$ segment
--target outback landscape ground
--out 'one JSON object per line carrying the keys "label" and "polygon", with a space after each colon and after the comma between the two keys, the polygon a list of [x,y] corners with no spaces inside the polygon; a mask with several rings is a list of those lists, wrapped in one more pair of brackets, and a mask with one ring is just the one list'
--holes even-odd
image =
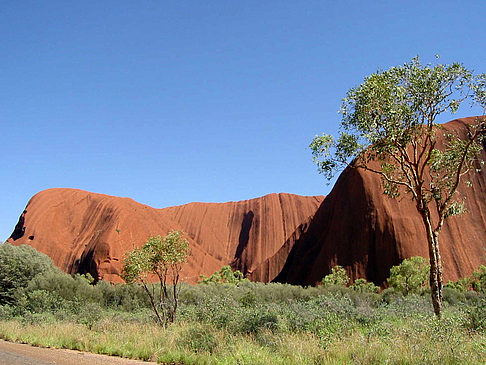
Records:
{"label": "outback landscape ground", "polygon": [[[349,169],[344,171],[329,196],[303,197],[290,194],[273,194],[251,200],[226,203],[197,203],[156,210],[130,200],[72,189],[51,189],[39,193],[29,201],[0,257],[3,275],[0,281],[4,286],[0,308],[0,337],[5,340],[32,344],[43,347],[64,348],[169,364],[340,364],[344,363],[365,364],[387,363],[402,364],[483,364],[486,358],[486,267],[483,253],[485,176],[483,172],[471,176],[472,186],[461,185],[459,190],[467,199],[471,213],[448,219],[442,237],[444,273],[448,283],[444,289],[444,316],[438,321],[431,307],[427,264],[406,266],[407,258],[427,255],[420,223],[415,220],[410,201],[389,199],[380,194],[378,180],[368,173]],[[175,322],[162,326],[156,323],[151,303],[140,283],[122,283],[125,255],[147,236],[167,233],[174,229],[184,230],[191,250],[187,263],[182,268],[182,282]],[[459,119],[446,124],[446,128],[461,131],[469,119]],[[162,289],[156,282],[145,287],[157,298]],[[242,273],[233,277],[232,270]],[[227,266],[229,271],[217,271]]]}

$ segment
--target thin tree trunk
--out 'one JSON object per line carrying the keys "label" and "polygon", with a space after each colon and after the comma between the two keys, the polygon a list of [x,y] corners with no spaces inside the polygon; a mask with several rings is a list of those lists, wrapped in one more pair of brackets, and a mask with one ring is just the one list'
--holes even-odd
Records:
{"label": "thin tree trunk", "polygon": [[154,297],[150,291],[145,283],[143,283],[143,286],[149,297],[153,308],[155,312],[157,318],[160,325],[164,325],[164,324],[157,308],[157,306],[155,302]]}
{"label": "thin tree trunk", "polygon": [[431,291],[431,298],[435,314],[440,320],[442,311],[442,289],[443,285],[442,278],[442,269],[438,237],[439,233],[433,230],[430,216],[430,212],[426,206],[422,211],[420,211],[426,231],[428,243],[430,264],[430,277],[429,279]]}

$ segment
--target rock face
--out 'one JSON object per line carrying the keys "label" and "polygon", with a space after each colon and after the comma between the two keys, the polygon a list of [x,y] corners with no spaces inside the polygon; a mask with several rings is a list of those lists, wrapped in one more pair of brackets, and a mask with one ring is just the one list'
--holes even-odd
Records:
{"label": "rock face", "polygon": [[[311,221],[307,230],[293,245],[283,269],[275,280],[298,284],[314,284],[330,272],[330,267],[338,264],[345,267],[352,278],[362,277],[379,284],[383,284],[389,275],[389,269],[405,258],[418,255],[428,258],[427,241],[423,224],[410,197],[404,195],[398,199],[392,199],[384,196],[380,178],[375,174],[362,170],[346,169],[341,175],[333,189],[324,201]],[[464,179],[473,182],[471,187],[461,184],[458,190],[465,198],[468,212],[462,215],[448,218],[439,236],[445,280],[454,280],[469,275],[481,264],[486,263],[486,173],[484,169],[479,174],[471,174]],[[466,129],[465,124],[473,122],[473,118],[465,118],[452,121],[443,125],[446,131],[455,131],[464,137]],[[483,160],[486,156],[483,150]]]}
{"label": "rock face", "polygon": [[[352,279],[365,278],[378,284],[384,284],[391,268],[405,258],[418,255],[428,257],[427,241],[421,220],[412,201],[406,195],[397,200],[384,196],[380,178],[375,174],[361,170],[347,169],[342,173],[329,196],[304,197],[288,194],[272,194],[252,200],[224,203],[196,203],[156,210],[127,198],[120,198],[70,189],[50,189],[35,195],[28,204],[9,241],[18,244],[28,244],[49,255],[60,268],[69,273],[90,273],[95,277],[118,283],[124,253],[140,245],[151,235],[164,235],[173,229],[185,231],[189,237],[192,253],[183,273],[186,281],[195,282],[201,274],[208,275],[229,264],[245,273],[252,281],[276,281],[307,285],[315,284],[330,272],[331,267],[338,264],[346,268]],[[447,219],[441,233],[440,242],[445,280],[455,280],[470,274],[481,264],[486,263],[486,171],[467,177],[473,186],[461,185],[458,190],[466,199],[468,213]],[[443,128],[465,134],[465,124],[473,121],[470,117],[446,123]]]}
{"label": "rock face", "polygon": [[124,253],[143,244],[150,235],[165,235],[172,229],[185,231],[190,241],[191,255],[183,273],[185,281],[196,282],[200,274],[209,275],[229,264],[247,274],[252,280],[271,281],[282,269],[286,257],[268,260],[283,248],[288,251],[323,201],[324,196],[306,197],[289,194],[271,194],[263,197],[245,201],[224,203],[195,203],[163,209],[155,209],[126,198],[120,198],[71,189],[49,189],[36,194],[29,202],[18,223],[9,241],[18,244],[28,244],[51,257],[56,265],[68,273],[90,273],[96,278],[118,282]]}

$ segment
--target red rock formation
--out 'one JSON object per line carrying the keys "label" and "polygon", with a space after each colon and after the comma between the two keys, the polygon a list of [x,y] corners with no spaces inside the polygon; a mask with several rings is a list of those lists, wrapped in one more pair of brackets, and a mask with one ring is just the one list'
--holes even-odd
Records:
{"label": "red rock formation", "polygon": [[[293,246],[283,270],[277,277],[277,281],[299,284],[314,284],[331,271],[329,268],[337,264],[344,266],[353,279],[361,277],[382,285],[389,275],[389,269],[405,258],[418,255],[428,258],[427,241],[423,224],[410,197],[405,195],[398,199],[392,199],[384,196],[380,178],[375,174],[362,170],[346,169],[311,221],[308,229]],[[444,280],[454,280],[471,274],[473,270],[486,262],[486,174],[484,169],[480,174],[471,174],[464,179],[472,182],[471,188],[462,183],[458,190],[466,199],[468,212],[460,216],[448,217],[439,238],[444,270]],[[453,120],[443,126],[449,131],[453,130],[463,136],[466,130],[465,123],[473,122],[472,118]],[[486,160],[484,151],[482,158]]]}
{"label": "red rock formation", "polygon": [[191,254],[183,273],[186,281],[195,282],[201,274],[208,276],[228,263],[241,270],[254,280],[271,281],[281,270],[286,260],[275,260],[261,268],[261,264],[274,255],[285,245],[290,249],[301,224],[313,217],[324,197],[305,197],[289,194],[271,194],[260,198],[238,202],[220,203],[195,203],[163,209],[155,209],[126,198],[120,198],[71,189],[50,189],[38,193],[30,200],[9,241],[19,244],[28,244],[49,255],[62,270],[71,273],[90,273],[95,277],[115,282],[122,281],[119,277],[124,253],[142,244],[151,235],[165,235],[172,229],[186,231],[190,242]]}
{"label": "red rock formation", "polygon": [[[428,257],[427,242],[421,220],[412,201],[405,195],[397,201],[384,196],[380,179],[377,175],[361,170],[347,169],[341,174],[329,197],[304,197],[288,194],[273,194],[247,201],[224,203],[195,203],[158,210],[138,203],[128,198],[119,198],[70,189],[53,189],[44,191],[31,198],[9,241],[19,244],[29,244],[50,256],[59,267],[69,273],[90,272],[93,276],[116,282],[120,281],[119,274],[124,253],[143,243],[149,235],[166,234],[172,229],[182,230],[188,234],[192,251],[189,261],[184,270],[185,279],[194,283],[201,274],[208,275],[228,264],[243,271],[250,279],[258,281],[278,281],[308,285],[319,281],[337,264],[344,266],[353,279],[361,277],[382,285],[389,275],[389,269],[405,258],[418,255]],[[465,196],[469,213],[447,219],[440,237],[445,280],[453,280],[468,275],[481,264],[486,263],[486,171],[469,176],[472,186],[460,185],[459,192]],[[446,129],[465,133],[465,124],[472,120],[466,118],[444,124]]]}

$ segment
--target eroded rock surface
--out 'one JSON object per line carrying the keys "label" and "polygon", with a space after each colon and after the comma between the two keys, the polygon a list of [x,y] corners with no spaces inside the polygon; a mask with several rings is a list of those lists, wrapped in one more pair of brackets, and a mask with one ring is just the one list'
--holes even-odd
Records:
{"label": "eroded rock surface", "polygon": [[[208,275],[229,264],[245,273],[251,280],[268,282],[272,280],[304,285],[315,284],[337,264],[344,266],[352,278],[365,278],[378,284],[384,284],[391,268],[405,258],[418,255],[428,257],[427,242],[422,222],[411,199],[405,195],[398,199],[391,199],[384,195],[380,178],[375,174],[361,170],[346,169],[339,178],[330,195],[310,197],[287,194],[272,194],[259,198],[239,202],[219,203],[195,203],[162,209],[155,209],[126,198],[120,198],[71,189],[52,189],[41,192],[33,197],[22,214],[9,241],[19,244],[28,244],[49,255],[60,268],[69,273],[90,273],[95,277],[118,283],[124,253],[140,245],[151,235],[165,235],[172,229],[185,231],[189,237],[192,253],[183,273],[186,281],[195,282],[201,274]],[[453,280],[469,275],[481,264],[486,263],[486,171],[472,174],[464,179],[472,182],[471,188],[462,183],[458,191],[466,198],[468,213],[447,219],[440,236],[440,241],[445,280]],[[471,117],[446,123],[443,128],[464,134]]]}
{"label": "eroded rock surface", "polygon": [[28,244],[51,257],[57,266],[69,273],[90,273],[96,278],[117,282],[121,280],[119,276],[125,252],[142,245],[150,235],[165,235],[171,230],[181,230],[187,233],[191,248],[191,254],[183,274],[187,281],[195,282],[201,274],[208,275],[229,264],[242,271],[254,280],[270,281],[282,270],[285,260],[273,261],[263,269],[259,267],[285,245],[289,246],[289,242],[303,222],[308,222],[325,197],[306,197],[289,194],[272,194],[259,198],[239,202],[219,203],[195,203],[162,209],[156,209],[136,202],[128,198],[121,198],[72,189],[49,189],[36,194],[29,202],[9,241],[18,244]]}
{"label": "eroded rock surface", "polygon": [[[275,280],[303,285],[314,284],[331,271],[329,268],[337,264],[344,266],[353,278],[363,277],[378,284],[383,284],[389,275],[389,269],[406,258],[419,255],[428,258],[427,241],[422,221],[416,210],[415,203],[406,195],[394,200],[384,195],[380,178],[375,174],[363,170],[346,169],[339,178],[332,191],[326,198],[311,221],[309,227],[299,240],[293,245],[284,268]],[[479,174],[472,173],[464,178],[473,184],[469,188],[464,182],[460,185],[458,191],[465,199],[468,212],[463,215],[448,217],[440,235],[440,244],[445,280],[454,280],[469,275],[481,264],[486,263],[486,172],[484,168]],[[463,136],[466,131],[465,125],[472,122],[474,118],[465,118],[452,121],[443,125],[446,131],[455,131]],[[483,150],[483,160],[486,156]]]}

